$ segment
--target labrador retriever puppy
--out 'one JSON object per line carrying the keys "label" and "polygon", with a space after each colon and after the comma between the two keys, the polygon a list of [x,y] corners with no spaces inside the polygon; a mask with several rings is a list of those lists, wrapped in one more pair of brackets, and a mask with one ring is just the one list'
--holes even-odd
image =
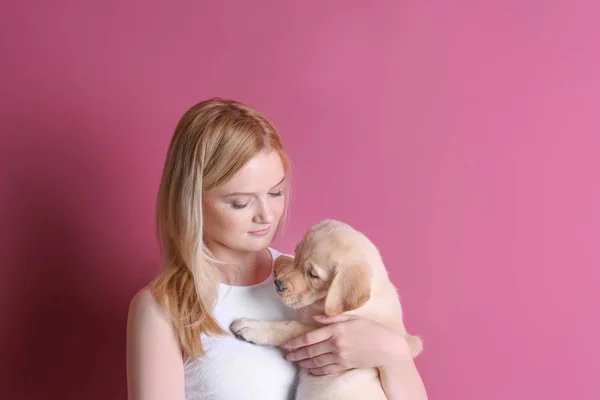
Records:
{"label": "labrador retriever puppy", "polygon": [[[295,258],[282,255],[276,259],[274,268],[275,288],[284,304],[297,310],[297,321],[262,321],[243,318],[233,322],[229,329],[240,339],[262,345],[281,346],[289,340],[320,327],[313,319],[313,315],[335,316],[342,313],[364,317],[376,321],[405,336],[415,358],[422,350],[422,340],[417,336],[409,335],[404,325],[401,305],[396,289],[390,281],[378,249],[366,236],[345,223],[334,220],[325,220],[312,227],[306,234],[296,248]],[[297,400],[387,399],[380,381],[377,368],[365,369],[354,369],[340,374],[320,376],[313,376],[301,370],[296,396]]]}

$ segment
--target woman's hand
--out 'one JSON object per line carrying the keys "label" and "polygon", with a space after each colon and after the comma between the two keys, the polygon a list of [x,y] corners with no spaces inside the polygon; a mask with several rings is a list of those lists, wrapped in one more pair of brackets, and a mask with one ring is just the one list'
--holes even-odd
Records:
{"label": "woman's hand", "polygon": [[334,317],[318,316],[313,317],[316,321],[327,326],[318,329],[307,333],[286,343],[282,347],[289,351],[287,359],[291,361],[298,361],[299,366],[308,369],[312,375],[324,375],[337,373],[356,368],[385,368],[409,360],[412,364],[412,358],[407,342],[401,335],[374,321],[362,317],[346,315],[339,315]]}

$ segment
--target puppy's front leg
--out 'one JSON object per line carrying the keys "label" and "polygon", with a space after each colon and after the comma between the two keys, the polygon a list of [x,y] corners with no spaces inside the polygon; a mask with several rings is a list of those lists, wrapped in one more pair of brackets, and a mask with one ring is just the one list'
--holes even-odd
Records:
{"label": "puppy's front leg", "polygon": [[229,329],[240,339],[256,344],[276,346],[280,346],[289,340],[304,334],[315,329],[315,327],[309,326],[296,321],[264,321],[244,318],[233,321]]}

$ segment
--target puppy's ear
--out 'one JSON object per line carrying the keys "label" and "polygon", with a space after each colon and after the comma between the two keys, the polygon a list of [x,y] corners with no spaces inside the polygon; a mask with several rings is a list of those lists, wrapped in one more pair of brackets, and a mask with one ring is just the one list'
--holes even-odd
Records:
{"label": "puppy's ear", "polygon": [[334,316],[344,312],[356,309],[362,306],[369,300],[370,296],[371,276],[368,268],[358,264],[336,267],[337,271],[329,288],[325,301],[325,314],[328,316]]}
{"label": "puppy's ear", "polygon": [[283,271],[292,267],[293,267],[294,262],[294,258],[285,255],[281,255],[275,259],[274,264],[274,272],[276,275],[281,273]]}

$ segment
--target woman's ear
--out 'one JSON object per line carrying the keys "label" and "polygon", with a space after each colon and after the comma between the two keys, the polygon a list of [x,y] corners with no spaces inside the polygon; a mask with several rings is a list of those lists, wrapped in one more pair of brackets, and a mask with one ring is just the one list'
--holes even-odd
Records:
{"label": "woman's ear", "polygon": [[344,312],[356,309],[362,306],[369,300],[370,296],[371,276],[368,268],[359,264],[348,265],[346,266],[337,264],[336,271],[325,300],[325,314],[328,316],[334,316]]}

